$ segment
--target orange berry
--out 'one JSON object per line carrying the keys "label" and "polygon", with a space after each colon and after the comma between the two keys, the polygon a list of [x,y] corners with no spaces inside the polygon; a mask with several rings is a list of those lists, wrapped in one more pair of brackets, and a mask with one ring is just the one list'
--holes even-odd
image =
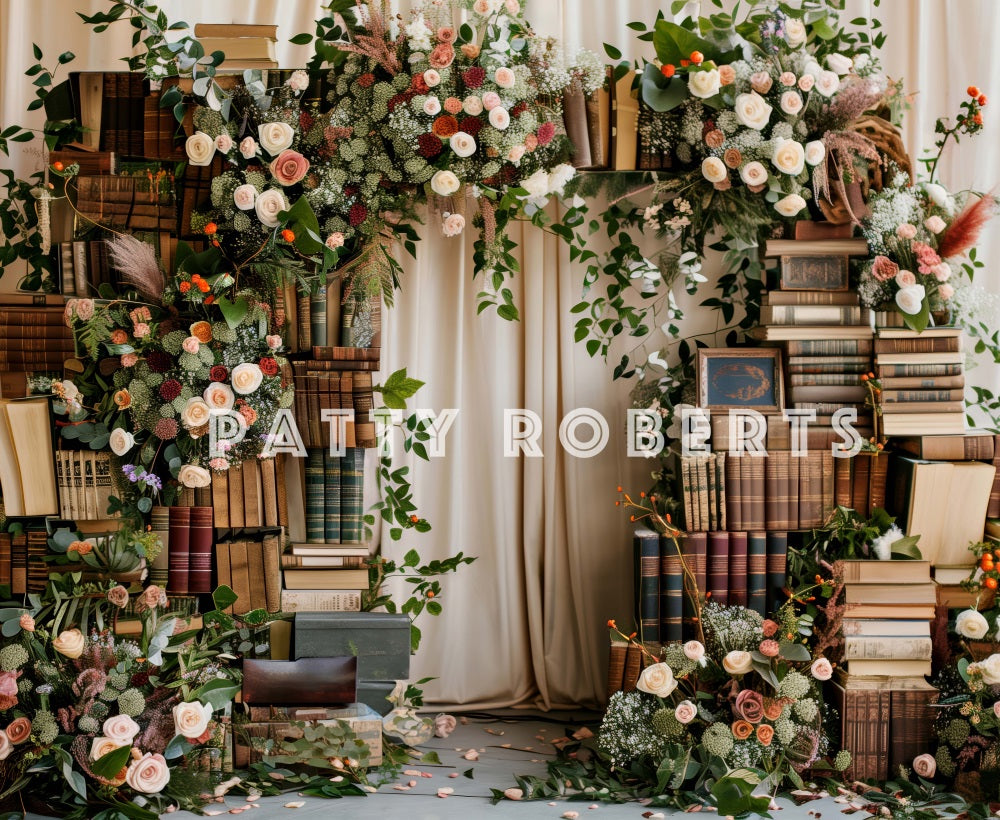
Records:
{"label": "orange berry", "polygon": [[621,493],[622,491],[623,493],[623,489],[621,485],[618,485],[617,488],[617,492]]}
{"label": "orange berry", "polygon": [[994,551],[994,555],[999,559],[1000,559],[1000,549],[998,549]]}
{"label": "orange berry", "polygon": [[690,61],[695,64],[699,65],[704,62],[704,56],[701,52],[696,50],[690,54]]}
{"label": "orange berry", "polygon": [[665,520],[666,518],[667,523],[672,523],[672,519],[671,514],[669,514],[669,513],[665,515]]}
{"label": "orange berry", "polygon": [[862,374],[861,379],[862,382],[866,382],[869,381],[869,376],[866,374]]}
{"label": "orange berry", "polygon": [[980,90],[975,85],[970,85],[967,89],[967,94],[971,97],[977,98],[980,94]]}
{"label": "orange berry", "polygon": [[56,171],[60,172],[64,170],[64,164],[60,161],[55,161],[57,162],[53,163],[53,167]]}
{"label": "orange berry", "polygon": [[217,224],[213,222],[210,222],[205,225],[204,230],[205,235],[213,235],[217,232],[218,228]]}
{"label": "orange berry", "polygon": [[691,64],[689,59],[682,59],[681,58],[680,63],[682,67],[687,67]]}
{"label": "orange berry", "polygon": [[631,515],[630,518],[630,522],[635,522],[636,518],[635,515]]}
{"label": "orange berry", "polygon": [[214,295],[210,295],[205,298],[204,303],[204,304],[208,305],[212,304],[215,300]]}
{"label": "orange berry", "polygon": [[984,94],[980,94],[977,99],[978,104],[981,106],[985,106],[988,101],[988,97]]}
{"label": "orange berry", "polygon": [[220,243],[217,239],[213,239],[212,241],[212,245],[217,248],[220,247]]}
{"label": "orange berry", "polygon": [[985,579],[984,584],[988,589],[993,590],[997,589],[998,585],[998,582],[996,578],[989,577]]}
{"label": "orange berry", "polygon": [[620,507],[621,506],[621,502],[620,501],[616,501],[615,504],[616,507]]}
{"label": "orange berry", "polygon": [[410,522],[416,524],[419,520],[418,516],[414,515],[411,515],[410,518]]}
{"label": "orange berry", "polygon": [[640,494],[640,498],[646,498],[646,494],[645,491],[641,491]]}
{"label": "orange berry", "polygon": [[674,76],[676,72],[676,67],[672,64],[666,64],[661,67],[661,72],[665,77],[670,78]]}
{"label": "orange berry", "polygon": [[427,599],[428,598],[434,598],[436,593],[432,590],[428,590],[426,594]]}
{"label": "orange berry", "polygon": [[294,241],[295,235],[293,231],[286,228],[281,233],[283,240],[290,243]]}

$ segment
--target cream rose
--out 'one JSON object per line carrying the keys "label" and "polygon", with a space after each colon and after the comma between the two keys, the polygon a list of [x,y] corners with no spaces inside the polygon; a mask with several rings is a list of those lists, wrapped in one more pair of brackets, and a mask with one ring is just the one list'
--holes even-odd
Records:
{"label": "cream rose", "polygon": [[231,375],[231,381],[233,389],[237,394],[244,395],[249,395],[259,388],[263,380],[264,375],[257,363],[242,363],[233,368]]}
{"label": "cream rose", "polygon": [[908,270],[898,270],[894,278],[896,283],[900,288],[910,287],[918,284],[914,273]]}
{"label": "cream rose", "polygon": [[927,752],[914,758],[912,762],[912,766],[914,773],[923,778],[933,778],[937,769],[937,763],[935,757]]}
{"label": "cream rose", "polygon": [[668,697],[677,687],[677,682],[670,667],[666,664],[661,662],[646,667],[642,672],[636,685],[639,690],[663,698]]}
{"label": "cream rose", "polygon": [[826,61],[827,67],[832,71],[839,75],[844,75],[849,73],[853,67],[853,60],[849,57],[841,53],[835,53],[827,56]]}
{"label": "cream rose", "polygon": [[496,107],[489,111],[489,121],[494,128],[501,131],[506,130],[510,124],[510,116],[507,110],[502,107]]}
{"label": "cream rose", "polygon": [[516,76],[513,70],[507,67],[499,67],[494,74],[494,80],[498,87],[507,89],[513,87],[516,82]]}
{"label": "cream rose", "polygon": [[176,704],[173,708],[173,715],[176,733],[188,739],[195,739],[204,734],[212,717],[213,711],[210,705],[195,701]]}
{"label": "cream rose", "polygon": [[807,38],[807,33],[805,25],[800,18],[787,17],[784,24],[786,40],[791,47],[795,48],[803,44]]}
{"label": "cream rose", "polygon": [[823,681],[829,680],[833,674],[833,669],[829,660],[823,656],[815,660],[810,667],[810,671],[812,675],[816,680]]}
{"label": "cream rose", "polygon": [[211,473],[206,469],[196,465],[188,464],[181,467],[177,476],[178,481],[185,487],[196,488],[203,488],[211,485]]}
{"label": "cream rose", "polygon": [[208,424],[211,410],[207,402],[202,397],[193,397],[188,399],[181,412],[180,416],[182,424],[185,428],[189,430],[201,427]]}
{"label": "cream rose", "polygon": [[801,96],[795,91],[785,91],[780,98],[780,107],[785,114],[796,116],[803,108],[803,102]]}
{"label": "cream rose", "polygon": [[442,231],[444,236],[449,237],[454,237],[459,235],[463,232],[466,223],[465,219],[461,214],[451,213],[444,218],[442,225]]}
{"label": "cream rose", "polygon": [[526,147],[523,145],[517,145],[512,147],[508,153],[508,160],[513,163],[519,163],[526,152]]}
{"label": "cream rose", "polygon": [[115,428],[111,433],[109,439],[109,445],[113,453],[119,457],[123,456],[132,449],[135,443],[134,436],[129,432],[122,428]]}
{"label": "cream rose", "polygon": [[461,183],[458,177],[452,171],[446,170],[442,170],[436,172],[431,179],[430,184],[433,191],[440,196],[450,196],[454,194],[459,190]]}
{"label": "cream rose", "polygon": [[112,751],[125,745],[107,737],[102,736],[93,738],[91,745],[90,754],[90,760],[95,761]]}
{"label": "cream rose", "polygon": [[107,718],[102,725],[102,731],[104,736],[122,746],[132,743],[134,739],[140,732],[140,726],[128,715],[120,714]]}
{"label": "cream rose", "polygon": [[232,388],[225,384],[221,383],[212,383],[203,391],[203,399],[211,410],[228,410],[232,408],[234,404],[235,398]]}
{"label": "cream rose", "polygon": [[766,185],[769,175],[764,165],[757,161],[751,161],[744,166],[740,171],[740,175],[743,182],[747,185]]}
{"label": "cream rose", "polygon": [[974,640],[979,640],[985,637],[988,631],[988,623],[984,616],[978,611],[973,609],[969,609],[962,612],[956,617],[955,628],[956,633],[963,637]]}
{"label": "cream rose", "polygon": [[705,99],[712,97],[719,93],[721,86],[721,78],[718,69],[713,69],[698,71],[689,74],[688,81],[688,89],[691,95],[698,98]]}
{"label": "cream rose", "polygon": [[146,794],[157,794],[169,783],[170,773],[165,758],[159,754],[147,753],[129,765],[126,775],[126,782],[133,790]]}
{"label": "cream rose", "polygon": [[441,81],[441,74],[435,69],[428,69],[423,74],[424,81],[429,88],[437,87]]}
{"label": "cream rose", "polygon": [[85,637],[79,629],[70,629],[60,633],[58,637],[52,640],[52,647],[61,654],[72,659],[76,659],[80,657],[83,651],[85,644]]}
{"label": "cream rose", "polygon": [[463,110],[471,116],[478,116],[484,109],[482,100],[479,96],[473,95],[468,95],[463,102]]}
{"label": "cream rose", "polygon": [[434,96],[428,96],[423,103],[422,109],[425,114],[429,116],[436,116],[441,110],[441,103],[438,97]]}
{"label": "cream rose", "polygon": [[768,124],[773,109],[760,95],[754,92],[737,95],[734,110],[738,120],[744,126],[758,130],[762,129]]}
{"label": "cream rose", "polygon": [[185,149],[191,165],[198,166],[207,166],[211,163],[216,151],[216,145],[214,140],[206,133],[202,131],[198,131],[186,140]]}
{"label": "cream rose", "polygon": [[940,234],[946,227],[946,223],[940,216],[932,215],[925,220],[924,223],[925,228],[932,234]]}
{"label": "cream rose", "polygon": [[917,231],[916,227],[910,223],[902,223],[897,227],[896,232],[897,237],[904,240],[910,240],[915,238]]}
{"label": "cream rose", "polygon": [[216,136],[215,143],[216,149],[223,154],[227,154],[232,150],[234,143],[230,135],[226,133]]}
{"label": "cream rose", "polygon": [[814,140],[809,142],[805,146],[805,160],[808,165],[815,166],[824,161],[826,154],[825,144],[820,140]]}
{"label": "cream rose", "polygon": [[194,336],[188,336],[182,343],[182,349],[186,352],[192,354],[197,354],[201,344],[199,339]]}
{"label": "cream rose", "polygon": [[544,197],[548,194],[549,188],[548,175],[544,169],[540,169],[522,181],[520,185],[532,198]]}
{"label": "cream rose", "polygon": [[774,204],[776,211],[783,216],[788,217],[792,217],[798,214],[806,205],[805,201],[799,194],[789,194]]}
{"label": "cream rose", "polygon": [[943,300],[948,301],[953,297],[955,292],[953,286],[943,282],[938,288],[938,294]]}
{"label": "cream rose", "polygon": [[701,168],[704,178],[713,183],[717,183],[725,180],[728,176],[728,169],[721,159],[710,155],[703,160]]}
{"label": "cream rose", "polygon": [[816,78],[816,90],[825,97],[830,97],[840,88],[840,78],[835,72],[827,70],[822,70]]}
{"label": "cream rose", "polygon": [[9,737],[5,731],[0,730],[0,761],[4,760],[9,757],[13,750],[13,745]]}
{"label": "cream rose", "polygon": [[235,205],[241,210],[245,211],[253,209],[257,196],[257,189],[252,185],[248,184],[244,184],[237,187],[234,192],[233,197]]}
{"label": "cream rose", "polygon": [[475,138],[465,132],[459,131],[450,137],[449,143],[452,150],[456,155],[462,158],[467,158],[473,155],[477,149],[477,144]]}
{"label": "cream rose", "polygon": [[752,657],[749,652],[735,650],[728,653],[723,659],[722,664],[725,671],[731,675],[742,675],[751,671],[753,663]]}
{"label": "cream rose", "polygon": [[689,700],[684,700],[679,703],[675,709],[675,717],[679,723],[686,725],[693,721],[697,714],[697,707]]}
{"label": "cream rose", "polygon": [[269,189],[258,195],[254,207],[257,217],[262,224],[269,228],[276,228],[279,224],[278,215],[289,207],[283,192],[276,189]]}
{"label": "cream rose", "polygon": [[815,79],[813,75],[809,74],[804,74],[799,79],[797,84],[800,90],[807,93],[815,86]]}
{"label": "cream rose", "polygon": [[269,153],[276,157],[282,151],[290,147],[294,139],[294,131],[291,126],[283,122],[273,122],[260,125],[258,129],[259,144]]}
{"label": "cream rose", "polygon": [[696,640],[687,641],[683,646],[683,650],[685,657],[698,663],[703,666],[705,665],[705,657],[706,651],[704,645],[700,642]]}
{"label": "cream rose", "polygon": [[896,294],[895,299],[896,303],[900,310],[909,315],[914,315],[920,313],[926,293],[924,286],[919,284],[901,288]]}
{"label": "cream rose", "polygon": [[258,151],[258,145],[254,139],[248,136],[241,141],[239,145],[239,150],[242,156],[246,159],[251,159],[255,157]]}
{"label": "cream rose", "polygon": [[949,206],[949,196],[945,188],[938,184],[934,183],[926,183],[923,187],[926,194],[934,204],[941,208],[947,209]]}
{"label": "cream rose", "polygon": [[794,176],[802,172],[805,162],[805,153],[803,145],[796,140],[778,137],[773,142],[772,163],[781,172]]}
{"label": "cream rose", "polygon": [[984,660],[970,665],[969,670],[975,669],[979,674],[984,683],[988,685],[993,685],[1000,684],[1000,654],[992,654]]}
{"label": "cream rose", "polygon": [[309,76],[306,71],[301,69],[293,72],[286,83],[293,91],[303,91],[308,88],[309,80]]}
{"label": "cream rose", "polygon": [[562,196],[566,184],[573,179],[576,173],[576,169],[571,165],[567,163],[561,163],[554,168],[548,175],[548,192]]}

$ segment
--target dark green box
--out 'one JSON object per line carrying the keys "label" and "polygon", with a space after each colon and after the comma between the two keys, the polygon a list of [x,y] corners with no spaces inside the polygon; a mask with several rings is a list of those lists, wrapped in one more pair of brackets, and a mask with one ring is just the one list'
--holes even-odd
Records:
{"label": "dark green box", "polygon": [[365,704],[384,717],[393,708],[393,704],[387,699],[395,687],[395,682],[373,681],[363,681],[359,680],[357,684],[357,702]]}
{"label": "dark green box", "polygon": [[315,612],[296,614],[293,633],[291,658],[356,656],[358,660],[358,680],[387,682],[408,679],[410,670],[410,619],[405,615],[359,612]]}

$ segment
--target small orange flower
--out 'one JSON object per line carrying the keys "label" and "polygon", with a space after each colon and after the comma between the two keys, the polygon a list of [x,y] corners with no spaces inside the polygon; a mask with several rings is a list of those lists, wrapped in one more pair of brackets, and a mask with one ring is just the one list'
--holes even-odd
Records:
{"label": "small orange flower", "polygon": [[217,233],[218,228],[217,224],[213,222],[210,222],[205,225],[204,229],[204,233],[211,236]]}
{"label": "small orange flower", "polygon": [[205,298],[204,303],[204,304],[208,305],[212,304],[215,300],[214,295],[210,295]]}
{"label": "small orange flower", "polygon": [[764,715],[766,719],[773,721],[777,720],[780,716],[783,710],[783,705],[781,702],[774,700],[765,700],[764,705]]}
{"label": "small orange flower", "polygon": [[607,622],[607,627],[612,629],[616,629],[616,621],[613,619],[609,619]]}
{"label": "small orange flower", "polygon": [[179,285],[179,289],[181,293],[186,293],[190,291],[191,287],[191,283],[187,281],[182,281]]}
{"label": "small orange flower", "polygon": [[60,172],[64,170],[64,164],[60,161],[56,161],[53,165],[55,171]]}
{"label": "small orange flower", "polygon": [[732,724],[731,729],[733,736],[738,740],[747,740],[754,732],[754,726],[746,720],[738,720]]}
{"label": "small orange flower", "polygon": [[765,748],[771,744],[774,734],[774,728],[768,724],[759,724],[756,730],[757,739]]}
{"label": "small orange flower", "polygon": [[418,516],[414,515],[411,515],[410,518],[410,522],[416,524],[419,520]]}
{"label": "small orange flower", "polygon": [[123,388],[114,393],[113,398],[114,403],[118,409],[126,409],[131,406],[131,396],[128,390]]}
{"label": "small orange flower", "polygon": [[618,485],[617,488],[617,492],[621,493],[622,491],[623,493],[623,487],[620,485]]}
{"label": "small orange flower", "polygon": [[988,97],[984,94],[980,94],[977,99],[978,104],[981,106],[986,106],[988,101]]}
{"label": "small orange flower", "polygon": [[211,342],[212,338],[212,328],[211,323],[204,321],[199,321],[192,324],[189,329],[190,334],[204,344]]}
{"label": "small orange flower", "polygon": [[984,120],[982,114],[977,112],[973,118],[974,123],[979,126],[983,125]]}
{"label": "small orange flower", "polygon": [[459,131],[458,120],[454,116],[448,115],[444,115],[437,118],[432,125],[432,130],[433,134],[443,139],[449,138]]}
{"label": "small orange flower", "polygon": [[198,287],[201,292],[206,293],[210,290],[210,285],[206,280],[202,279],[197,282]]}
{"label": "small orange flower", "polygon": [[976,85],[970,85],[967,89],[967,94],[971,97],[978,98],[980,91]]}
{"label": "small orange flower", "polygon": [[282,239],[287,242],[290,243],[294,242],[295,238],[295,234],[292,230],[285,228],[281,233]]}
{"label": "small orange flower", "polygon": [[89,542],[83,541],[73,541],[69,547],[69,551],[75,552],[81,556],[88,554],[92,551],[92,546]]}
{"label": "small orange flower", "polygon": [[109,340],[114,344],[121,345],[126,343],[128,338],[127,333],[122,329],[117,329],[112,332]]}
{"label": "small orange flower", "polygon": [[661,67],[661,72],[665,77],[670,78],[674,76],[676,72],[676,67],[672,64],[666,64]]}
{"label": "small orange flower", "polygon": [[687,67],[690,65],[691,61],[689,59],[685,59],[681,58],[680,63],[681,67]]}

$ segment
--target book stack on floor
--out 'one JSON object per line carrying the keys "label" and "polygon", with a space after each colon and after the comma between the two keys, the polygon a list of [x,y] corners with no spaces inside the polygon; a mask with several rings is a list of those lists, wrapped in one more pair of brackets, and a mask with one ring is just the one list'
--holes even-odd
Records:
{"label": "book stack on floor", "polygon": [[[218,543],[215,548],[217,585],[228,585],[239,596],[231,610],[234,614],[241,615],[251,611],[261,609],[272,613],[281,610],[281,545],[280,534],[270,534],[258,539],[243,539]],[[173,555],[174,539],[171,533],[171,556]]]}
{"label": "book stack on floor", "polygon": [[880,328],[875,342],[876,372],[882,386],[883,428],[887,436],[941,434],[960,434],[965,431],[964,379],[961,328],[927,328],[921,333],[901,328]]}
{"label": "book stack on floor", "polygon": [[323,543],[293,543],[287,552],[283,553],[280,560],[285,586],[281,593],[281,610],[285,612],[320,611],[360,611],[362,591],[368,589],[367,560],[369,556],[369,547],[365,545],[347,546]]}
{"label": "book stack on floor", "polygon": [[843,747],[852,749],[854,778],[885,780],[902,765],[911,766],[913,757],[927,750],[931,737],[933,718],[929,704],[937,700],[937,691],[923,679],[931,672],[932,645],[930,624],[935,612],[936,592],[930,576],[930,561],[844,561],[846,608],[843,624],[844,662],[830,688],[841,715]]}

